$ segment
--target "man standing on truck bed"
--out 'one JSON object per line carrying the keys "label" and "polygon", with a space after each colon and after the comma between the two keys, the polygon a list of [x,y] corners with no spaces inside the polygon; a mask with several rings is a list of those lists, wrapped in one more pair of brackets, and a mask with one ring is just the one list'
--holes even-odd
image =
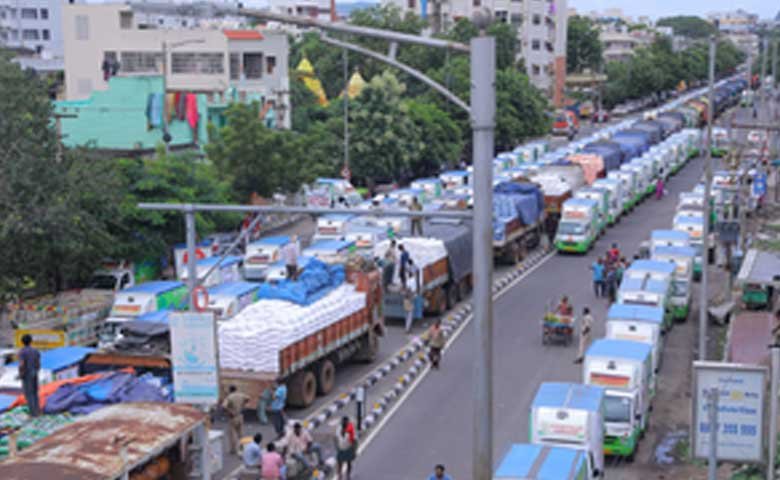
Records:
{"label": "man standing on truck bed", "polygon": [[31,346],[32,338],[29,334],[24,334],[22,338],[23,347],[18,354],[19,360],[19,375],[22,381],[23,391],[28,407],[31,416],[36,417],[40,415],[38,391],[38,375],[40,368],[40,355],[39,351]]}
{"label": "man standing on truck bed", "polygon": [[229,393],[222,402],[222,407],[227,413],[229,421],[229,432],[230,450],[231,454],[238,454],[238,447],[243,434],[243,409],[251,399],[245,393],[238,392],[236,386],[232,385],[229,388]]}
{"label": "man standing on truck bed", "polygon": [[286,404],[287,388],[285,384],[278,378],[275,383],[275,388],[270,407],[271,421],[278,438],[283,437],[285,432],[285,418],[284,409]]}
{"label": "man standing on truck bed", "polygon": [[299,247],[297,235],[293,235],[288,243],[282,247],[281,254],[284,260],[285,264],[287,279],[296,281],[298,272],[298,265]]}

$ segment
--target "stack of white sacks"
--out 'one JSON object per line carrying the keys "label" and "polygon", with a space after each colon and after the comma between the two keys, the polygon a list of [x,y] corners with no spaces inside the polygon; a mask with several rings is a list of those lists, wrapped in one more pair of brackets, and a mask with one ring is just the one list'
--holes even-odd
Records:
{"label": "stack of white sacks", "polygon": [[[443,241],[435,238],[409,237],[398,241],[409,254],[414,264],[420,272],[427,266],[431,265],[442,259],[447,257],[447,252]],[[380,258],[384,258],[385,253],[390,245],[390,240],[385,240],[375,245],[374,256]],[[417,288],[414,279],[407,279],[407,287],[413,289]],[[399,283],[399,274],[400,270],[396,265],[393,283]],[[400,260],[400,251],[397,251],[397,259]]]}
{"label": "stack of white sacks", "polygon": [[353,285],[344,283],[324,297],[310,305],[305,306],[281,300],[261,300],[249,306],[232,319],[219,325],[219,351],[221,368],[263,372],[280,373],[280,352],[286,347],[364,308],[366,303],[366,294],[356,291]]}

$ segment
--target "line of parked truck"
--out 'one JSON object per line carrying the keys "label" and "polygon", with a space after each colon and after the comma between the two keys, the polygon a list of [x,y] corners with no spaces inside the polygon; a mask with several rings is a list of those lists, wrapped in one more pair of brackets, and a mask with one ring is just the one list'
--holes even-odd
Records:
{"label": "line of parked truck", "polygon": [[[223,372],[223,383],[239,383],[253,398],[278,376],[289,383],[291,404],[309,406],[317,394],[329,393],[337,365],[353,358],[371,360],[377,351],[385,317],[404,317],[404,295],[413,292],[413,315],[417,320],[427,313],[440,314],[467,296],[471,288],[472,235],[470,221],[423,221],[423,235],[412,237],[409,218],[388,216],[357,216],[347,213],[318,216],[312,244],[301,252],[297,266],[304,271],[312,264],[343,265],[345,272],[344,288],[352,287],[364,306],[343,318],[336,315],[311,334],[278,348],[274,370],[241,369],[238,364]],[[494,203],[493,240],[496,261],[517,262],[538,243],[548,221],[559,219],[563,205],[581,183],[560,180],[572,171],[571,165],[557,165],[555,161],[582,149],[577,144],[551,152],[546,142],[536,141],[497,155],[494,161]],[[167,318],[171,311],[186,309],[189,300],[185,284],[187,257],[185,245],[176,245],[173,257],[177,280],[158,280],[135,284],[131,271],[122,270],[110,275],[116,293],[104,308],[90,316],[95,331],[82,344],[100,344],[100,363],[142,368],[146,365],[167,365]],[[247,244],[242,256],[230,255],[218,263],[214,242],[204,241],[196,246],[197,274],[206,291],[195,299],[199,309],[213,311],[221,326],[242,315],[239,321],[252,323],[246,312],[258,312],[258,303],[277,309],[279,299],[270,304],[263,285],[284,284],[288,274],[280,255],[284,246],[297,239],[286,236],[265,237]],[[410,187],[393,190],[366,200],[344,179],[320,179],[308,190],[307,203],[318,206],[350,206],[364,209],[407,210],[416,200],[425,210],[467,209],[473,204],[470,167],[411,182]],[[415,266],[415,279],[399,281],[397,268],[392,268],[381,260],[393,239],[405,245]],[[294,297],[284,299],[289,305],[317,309],[329,299],[326,294],[309,305],[296,304]],[[576,164],[578,179],[594,173],[583,162]],[[629,125],[617,125],[599,135],[611,136]],[[68,316],[58,325],[51,326],[51,330],[69,330]],[[603,222],[615,221],[620,212],[613,209]],[[34,321],[24,327],[35,330]],[[582,195],[597,195],[587,189]]]}
{"label": "line of parked truck", "polygon": [[[586,351],[582,365],[582,383],[545,382],[539,386],[529,411],[529,443],[511,445],[494,474],[493,479],[592,479],[605,477],[605,455],[633,460],[647,427],[656,391],[656,379],[661,367],[665,339],[676,321],[684,321],[688,315],[696,259],[701,262],[702,251],[695,248],[702,236],[703,215],[697,216],[690,213],[704,210],[698,206],[698,192],[682,194],[671,230],[655,230],[644,247],[647,258],[636,259],[624,272],[615,302],[608,310],[606,321],[606,336],[593,342]],[[683,143],[684,148],[677,150],[674,136],[671,141],[660,144],[657,175],[663,167],[666,175],[681,167],[699,142]],[[609,202],[588,199],[588,208],[599,207],[593,214],[601,216],[601,223],[609,223]],[[728,87],[731,94],[724,98],[723,108],[738,102],[741,85],[729,82],[720,88]],[[583,208],[586,198],[581,196],[563,204],[562,225],[568,221],[570,208]],[[623,198],[637,202],[650,191],[641,185]],[[699,224],[688,223],[689,218],[699,218]],[[675,154],[660,154],[664,149]],[[698,140],[698,136],[690,134],[691,140]]]}

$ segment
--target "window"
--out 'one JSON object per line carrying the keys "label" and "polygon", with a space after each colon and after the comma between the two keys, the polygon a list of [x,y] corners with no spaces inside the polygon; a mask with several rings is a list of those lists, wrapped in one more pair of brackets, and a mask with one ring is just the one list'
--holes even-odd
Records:
{"label": "window", "polygon": [[171,70],[172,74],[219,74],[224,73],[224,53],[194,52],[181,52],[171,54]]}
{"label": "window", "polygon": [[119,11],[120,28],[127,30],[132,29],[133,19],[133,11]]}
{"label": "window", "polygon": [[49,13],[47,8],[41,8],[40,11],[40,18],[44,20],[47,20],[49,17]]}
{"label": "window", "polygon": [[273,56],[268,56],[266,61],[267,63],[267,71],[268,75],[273,74],[276,64],[276,58]]}
{"label": "window", "polygon": [[532,75],[539,75],[540,73],[540,69],[539,65],[535,64],[533,65],[532,66]]}
{"label": "window", "polygon": [[21,18],[24,19],[37,19],[38,17],[37,13],[37,9],[33,8],[22,8],[21,11]]}
{"label": "window", "polygon": [[162,60],[162,53],[158,52],[148,52],[126,51],[121,53],[121,67],[123,72],[132,73],[159,73]]}
{"label": "window", "polygon": [[541,23],[541,16],[538,14],[534,14],[532,18],[532,21],[533,25],[540,25]]}
{"label": "window", "polygon": [[531,46],[532,50],[540,50],[540,41],[535,39],[533,39],[531,43]]}
{"label": "window", "polygon": [[39,34],[38,30],[32,29],[26,29],[22,31],[22,40],[39,40]]}
{"label": "window", "polygon": [[497,10],[495,13],[495,17],[497,21],[503,23],[507,23],[508,19],[508,12],[503,10]]}
{"label": "window", "polygon": [[243,72],[246,79],[258,79],[262,77],[263,73],[263,53],[243,53]]}
{"label": "window", "polygon": [[473,0],[473,6],[476,7],[480,7],[481,5],[481,0]]}
{"label": "window", "polygon": [[510,21],[512,24],[517,26],[522,24],[524,19],[523,15],[521,14],[512,13],[510,17]]}
{"label": "window", "polygon": [[50,40],[50,32],[48,29],[44,29],[41,31],[42,39],[45,40]]}
{"label": "window", "polygon": [[14,8],[9,8],[8,11],[8,15],[10,19],[15,19],[16,17],[17,10]]}
{"label": "window", "polygon": [[407,0],[407,5],[408,9],[416,9],[416,0]]}
{"label": "window", "polygon": [[89,40],[89,17],[85,15],[77,15],[75,18],[75,34],[77,40]]}
{"label": "window", "polygon": [[238,80],[240,77],[241,69],[240,54],[236,53],[231,53],[229,56],[229,71],[231,80]]}

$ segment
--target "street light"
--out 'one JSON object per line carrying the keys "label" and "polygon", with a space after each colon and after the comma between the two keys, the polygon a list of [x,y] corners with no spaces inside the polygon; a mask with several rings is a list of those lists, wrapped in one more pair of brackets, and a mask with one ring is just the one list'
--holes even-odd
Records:
{"label": "street light", "polygon": [[190,39],[169,43],[163,40],[161,45],[162,55],[162,69],[163,91],[163,138],[166,156],[169,152],[169,144],[172,139],[169,132],[168,109],[168,103],[165,98],[168,92],[167,83],[167,63],[168,49],[172,50],[179,47],[194,44],[201,44],[205,43],[205,39]]}

